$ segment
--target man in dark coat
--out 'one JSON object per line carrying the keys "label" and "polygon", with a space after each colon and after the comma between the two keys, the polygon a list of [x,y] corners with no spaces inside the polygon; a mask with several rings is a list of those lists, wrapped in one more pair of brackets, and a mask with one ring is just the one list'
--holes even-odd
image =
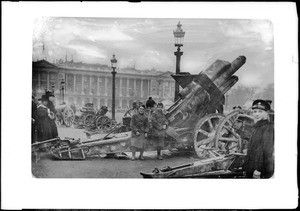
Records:
{"label": "man in dark coat", "polygon": [[255,100],[252,105],[254,121],[255,121],[254,128],[251,138],[249,142],[247,153],[244,164],[243,168],[246,172],[248,178],[269,178],[273,176],[274,170],[274,125],[269,121],[268,112],[270,109],[269,103],[263,100]]}
{"label": "man in dark coat", "polygon": [[53,136],[57,137],[58,135],[57,125],[56,125],[55,121],[55,117],[57,114],[57,110],[56,110],[54,105],[53,103],[54,99],[53,98],[55,97],[53,93],[48,91],[46,93],[46,97],[48,97],[48,102],[47,106],[54,115],[54,117],[50,122]]}
{"label": "man in dark coat", "polygon": [[35,118],[36,120],[35,114],[36,116],[37,105],[35,101],[35,97],[33,95],[32,98],[32,115],[31,113],[32,117],[31,122],[32,122],[32,126],[31,130],[32,134],[32,143],[36,142],[36,131],[35,124],[36,126],[36,122]]}
{"label": "man in dark coat", "polygon": [[141,151],[140,152],[140,157],[138,157],[142,160],[144,160],[143,154],[147,136],[148,136],[149,126],[148,118],[144,114],[145,107],[140,105],[138,113],[133,115],[131,119],[130,128],[131,126],[131,146],[132,156],[131,160],[135,160],[136,159],[135,156],[137,150]]}
{"label": "man in dark coat", "polygon": [[149,98],[146,103],[146,108],[148,108],[152,109],[156,104],[156,102],[151,98],[153,97],[149,97]]}
{"label": "man in dark coat", "polygon": [[51,127],[51,117],[50,110],[47,106],[48,102],[48,99],[46,95],[43,95],[41,99],[42,103],[43,104],[38,105],[36,112],[36,123],[37,137],[37,141],[40,142],[47,140],[52,139],[57,137],[57,135],[53,134],[53,131]]}
{"label": "man in dark coat", "polygon": [[151,117],[151,121],[153,129],[153,136],[155,137],[154,144],[155,147],[157,151],[157,159],[162,160],[161,151],[162,150],[164,146],[164,142],[168,121],[162,111],[163,107],[163,105],[162,103],[158,103],[157,105],[157,109],[152,113]]}

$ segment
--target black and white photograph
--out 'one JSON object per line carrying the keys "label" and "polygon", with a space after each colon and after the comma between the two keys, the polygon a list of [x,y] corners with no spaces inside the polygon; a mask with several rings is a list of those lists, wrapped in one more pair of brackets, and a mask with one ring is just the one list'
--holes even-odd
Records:
{"label": "black and white photograph", "polygon": [[[32,76],[32,147],[33,159],[32,172],[35,177],[64,177],[133,178],[271,178],[274,173],[274,56],[273,24],[270,20],[184,19],[180,20],[172,19],[98,18],[38,18],[34,24]],[[99,161],[103,168],[103,172],[98,170]]]}
{"label": "black and white photograph", "polygon": [[[10,59],[5,61],[6,55],[2,56],[5,66],[4,79],[6,106],[11,112],[1,109],[5,115],[3,120],[6,130],[2,153],[5,160],[5,169],[14,169],[8,174],[18,175],[19,181],[35,200],[20,200],[21,208],[112,208],[116,209],[141,208],[167,209],[206,208],[274,208],[297,207],[297,197],[298,189],[296,183],[297,161],[297,98],[298,50],[296,46],[297,30],[297,17],[294,4],[271,3],[269,11],[265,12],[268,4],[247,5],[230,3],[151,3],[106,2],[98,3],[46,3],[14,5],[6,2],[7,11],[24,12],[33,11],[26,18],[8,19],[14,15],[5,13],[5,27],[11,27],[4,37],[13,45],[5,44]],[[278,188],[288,189],[292,196],[286,203],[273,202],[279,197]],[[229,202],[230,194],[235,194],[239,201],[245,201],[250,196],[259,203],[248,204]],[[159,200],[165,196],[170,199],[154,206],[148,199],[152,195]],[[293,11],[288,17],[280,19],[276,15],[281,4],[283,12]],[[42,199],[44,193],[58,199],[52,203]],[[8,182],[6,188],[10,199],[13,195]],[[14,165],[18,160],[23,163],[21,169]],[[210,201],[213,197],[225,206]],[[83,196],[83,200],[72,200],[76,196]],[[285,187],[280,183],[290,177]],[[63,197],[71,198],[71,202],[62,200]],[[7,203],[7,208],[19,206]],[[267,190],[271,194],[263,200]],[[171,202],[177,194],[179,200]],[[197,197],[210,199],[197,201]],[[98,194],[103,204],[97,202]],[[9,87],[14,87],[8,95]],[[165,13],[169,6],[170,14]],[[140,190],[142,195],[135,196]]]}

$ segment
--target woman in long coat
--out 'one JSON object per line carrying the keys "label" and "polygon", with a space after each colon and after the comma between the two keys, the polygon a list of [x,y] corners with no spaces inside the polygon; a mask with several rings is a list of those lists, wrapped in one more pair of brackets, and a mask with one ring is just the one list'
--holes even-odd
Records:
{"label": "woman in long coat", "polygon": [[244,169],[246,172],[248,178],[269,178],[273,176],[274,170],[274,127],[273,123],[269,121],[268,112],[270,109],[270,105],[265,101],[261,100],[257,100],[253,102],[252,110],[253,108],[253,116],[255,121],[254,130],[252,134],[251,138],[249,142],[247,153],[244,164]]}
{"label": "woman in long coat", "polygon": [[151,121],[153,129],[153,136],[155,137],[154,144],[155,149],[156,147],[157,153],[157,159],[162,160],[161,151],[162,150],[164,146],[164,142],[166,130],[167,129],[168,121],[166,117],[162,112],[163,106],[162,102],[157,104],[157,109],[152,113],[151,117]]}
{"label": "woman in long coat", "polygon": [[135,160],[135,154],[137,150],[140,151],[140,159],[142,160],[144,159],[143,154],[147,136],[148,136],[149,126],[148,118],[145,116],[144,111],[145,107],[141,106],[140,105],[138,113],[133,115],[131,119],[130,128],[131,126],[131,142],[132,160]]}
{"label": "woman in long coat", "polygon": [[41,99],[42,103],[43,104],[38,105],[36,112],[36,123],[37,137],[37,141],[40,142],[47,140],[52,139],[57,137],[57,134],[53,133],[52,125],[50,115],[50,110],[47,106],[48,102],[48,99],[44,94]]}

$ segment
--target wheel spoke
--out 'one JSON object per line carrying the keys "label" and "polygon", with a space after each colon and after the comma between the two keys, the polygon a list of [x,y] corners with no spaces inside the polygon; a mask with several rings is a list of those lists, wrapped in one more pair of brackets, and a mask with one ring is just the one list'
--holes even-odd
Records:
{"label": "wheel spoke", "polygon": [[211,138],[207,138],[205,139],[204,139],[198,142],[196,142],[196,146],[198,149],[201,145],[205,145],[211,142],[213,140]]}
{"label": "wheel spoke", "polygon": [[219,140],[222,141],[234,142],[238,142],[240,140],[232,137],[220,137]]}
{"label": "wheel spoke", "polygon": [[209,126],[211,131],[215,130],[214,129],[211,119],[208,120]]}
{"label": "wheel spoke", "polygon": [[199,132],[207,136],[208,137],[209,137],[209,133],[206,131],[200,128],[200,129],[197,130],[197,133],[199,133]]}

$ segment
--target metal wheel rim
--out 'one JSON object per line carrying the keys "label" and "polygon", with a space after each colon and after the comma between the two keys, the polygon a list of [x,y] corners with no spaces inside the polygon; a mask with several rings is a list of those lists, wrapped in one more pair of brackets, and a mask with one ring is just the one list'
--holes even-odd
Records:
{"label": "metal wheel rim", "polygon": [[[236,124],[236,120],[240,117],[249,118],[249,119],[253,119],[252,117],[248,115],[246,110],[241,110],[237,111],[234,111],[228,114],[220,123],[217,129],[215,139],[215,145],[216,147],[220,152],[227,153],[234,151],[241,153],[242,151],[242,140],[240,136],[235,129],[234,126]],[[226,134],[230,135],[230,137],[225,137]],[[226,147],[226,149],[223,148]]]}
{"label": "metal wheel rim", "polygon": [[[206,116],[199,120],[195,127],[193,135],[194,143],[194,148],[197,154],[201,159],[210,155],[207,152],[206,148],[211,148],[211,149],[215,148],[215,144],[214,139],[218,125],[220,122],[224,117],[224,115],[220,114],[211,114]],[[201,138],[200,139],[200,140],[197,139]]]}
{"label": "metal wheel rim", "polygon": [[66,108],[63,113],[63,118],[65,126],[69,127],[73,124],[75,119],[75,115],[73,110],[69,108]]}

